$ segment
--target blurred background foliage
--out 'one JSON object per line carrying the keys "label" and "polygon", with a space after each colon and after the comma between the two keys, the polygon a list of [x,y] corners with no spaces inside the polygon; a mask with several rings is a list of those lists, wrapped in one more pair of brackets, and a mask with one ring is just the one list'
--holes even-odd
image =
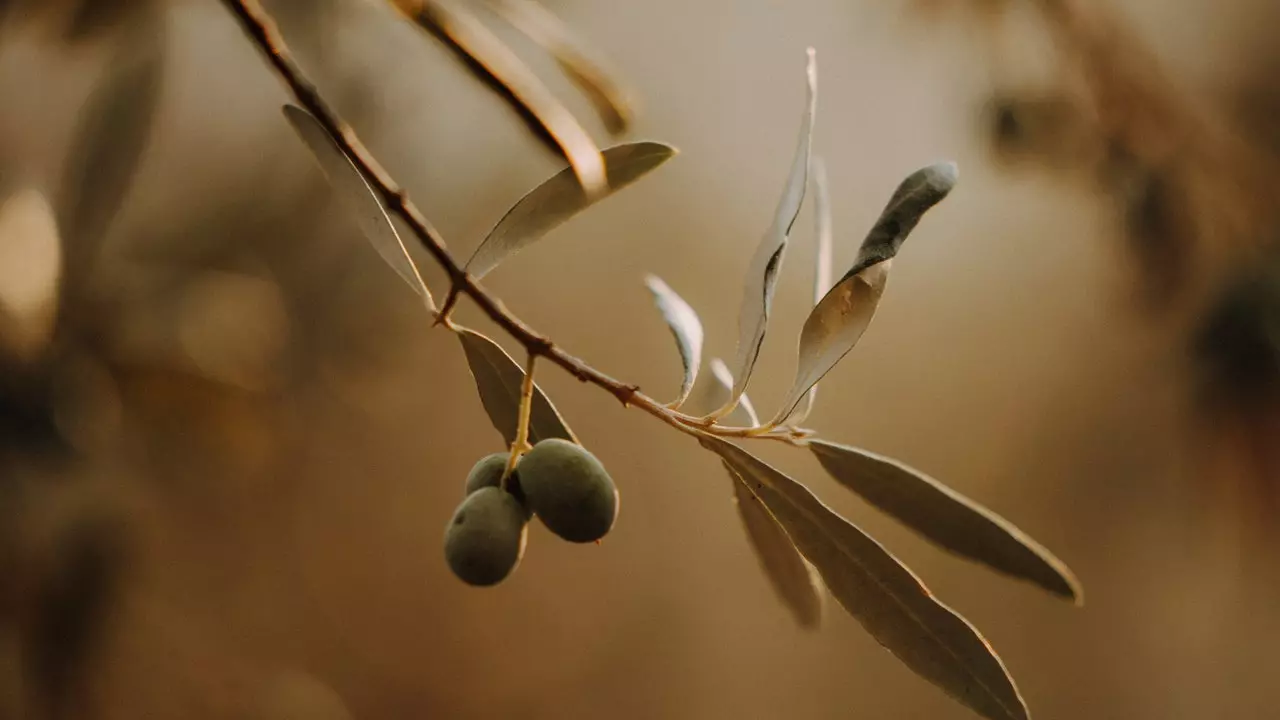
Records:
{"label": "blurred background foliage", "polygon": [[[617,528],[599,548],[532,541],[522,571],[497,590],[467,589],[447,574],[439,539],[471,463],[502,446],[479,405],[462,355],[371,252],[278,112],[287,95],[218,2],[9,0],[0,4],[0,190],[38,221],[31,189],[46,197],[62,238],[55,310],[21,302],[50,252],[6,226],[0,249],[3,360],[0,457],[0,714],[17,718],[806,717],[968,717],[967,712],[913,677],[840,612],[816,635],[799,632],[772,596],[741,533],[719,463],[685,439],[552,370],[539,378],[588,446],[610,466],[625,499]],[[904,172],[943,157],[958,160],[963,180],[949,203],[926,219],[903,251],[878,319],[853,356],[826,380],[811,422],[827,437],[900,457],[998,510],[1056,551],[1083,579],[1089,603],[1077,611],[940,555],[836,489],[810,460],[765,450],[907,560],[939,595],[985,630],[1040,718],[1263,718],[1272,715],[1273,639],[1280,630],[1274,526],[1280,479],[1280,269],[1276,193],[1280,59],[1270,36],[1280,10],[1265,0],[1106,3],[1064,0],[558,2],[545,3],[607,58],[639,103],[633,137],[670,141],[683,153],[657,174],[582,216],[486,279],[511,309],[595,366],[662,396],[678,387],[679,366],[641,278],[656,271],[703,315],[711,355],[731,354],[741,278],[790,159],[804,47],[818,48],[823,86],[816,137],[831,178],[839,268]],[[513,201],[561,165],[447,50],[371,0],[276,0],[266,3],[309,74],[464,258]],[[804,214],[751,395],[765,409],[779,402],[792,372],[793,339],[809,307]],[[502,36],[549,79],[551,63],[510,32]],[[487,323],[464,302],[459,319],[483,329]],[[584,119],[590,105],[553,84]],[[444,280],[424,261],[424,276],[440,296]],[[125,96],[137,113],[104,111]]]}

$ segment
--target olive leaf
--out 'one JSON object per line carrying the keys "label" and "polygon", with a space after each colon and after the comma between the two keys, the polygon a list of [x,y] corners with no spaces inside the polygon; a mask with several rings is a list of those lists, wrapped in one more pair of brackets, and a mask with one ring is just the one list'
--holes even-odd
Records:
{"label": "olive leaf", "polygon": [[105,78],[91,94],[80,114],[83,119],[73,141],[58,197],[63,240],[67,245],[63,290],[79,293],[97,258],[100,247],[131,186],[149,141],[154,120],[162,95],[165,64],[165,45],[158,11],[149,7],[146,16],[131,26],[131,32],[120,39]]}
{"label": "olive leaf", "polygon": [[806,104],[797,145],[788,179],[771,225],[759,244],[749,266],[739,313],[739,335],[733,373],[735,382],[730,396],[723,407],[712,414],[716,416],[728,413],[743,393],[749,381],[765,335],[777,282],[790,232],[803,203],[810,167],[812,134],[816,110],[816,62],[814,49],[808,49]]}
{"label": "olive leaf", "polygon": [[[832,286],[833,248],[833,235],[829,188],[824,161],[816,155],[813,160],[814,206],[816,243],[815,247],[814,302],[815,308]],[[807,420],[816,400],[817,384],[815,383],[807,392],[791,418],[791,423],[797,425]]]}
{"label": "olive leaf", "polygon": [[[483,334],[457,325],[457,336],[460,340],[483,405],[494,426],[503,436],[508,445],[515,442],[522,388],[525,370],[495,342]],[[550,400],[535,383],[528,432],[529,442],[535,444],[543,439],[556,438],[577,442],[576,438]]]}
{"label": "olive leaf", "polygon": [[[724,362],[719,358],[713,358],[709,364],[709,368],[719,385],[721,392],[717,393],[719,399],[711,405],[718,408],[732,392],[734,385],[734,379],[732,373]],[[760,424],[757,414],[748,396],[744,393],[740,397],[735,408],[725,419],[729,422],[745,426],[756,427]]]}
{"label": "olive leaf", "polygon": [[727,461],[721,461],[732,480],[735,504],[751,545],[772,587],[802,628],[815,629],[820,625],[824,607],[824,590],[818,573],[803,557],[773,515],[752,492],[749,486]]}
{"label": "olive leaf", "polygon": [[572,114],[521,59],[474,15],[456,0],[395,0],[395,4],[408,16],[447,45],[473,73],[507,101],[532,129],[534,134],[567,160],[588,194],[594,196],[607,190],[607,180],[600,148]]}
{"label": "olive leaf", "polygon": [[892,459],[857,448],[813,439],[809,444],[810,449],[831,476],[870,503],[945,549],[1036,585],[1052,593],[1080,604],[1084,600],[1081,588],[1072,571],[1050,552],[1003,518],[927,475]]}
{"label": "olive leaf", "polygon": [[365,178],[315,117],[298,107],[286,104],[283,109],[286,118],[311,151],[340,201],[354,218],[360,230],[387,264],[423,299],[430,310],[435,310],[433,298],[390,220],[385,210]]}
{"label": "olive leaf", "polygon": [[607,149],[603,152],[608,176],[608,188],[598,196],[588,196],[570,167],[563,169],[527,193],[503,216],[477,248],[465,268],[474,278],[482,278],[502,262],[597,202],[632,184],[673,157],[678,151],[673,147],[659,142],[641,141],[622,144]]}
{"label": "olive leaf", "polygon": [[809,562],[815,566],[836,599],[876,640],[903,661],[909,668],[979,714],[993,720],[1026,720],[1029,716],[1025,703],[1003,664],[980,633],[963,617],[934,598],[917,576],[867,534],[823,504],[806,487],[736,445],[712,436],[702,436],[699,441],[733,467],[776,519]]}
{"label": "olive leaf", "polygon": [[780,425],[790,416],[806,393],[854,347],[872,321],[887,280],[889,267],[903,242],[926,212],[949,194],[957,179],[957,169],[953,163],[939,163],[916,171],[902,181],[863,243],[853,266],[822,299],[812,311],[803,326],[799,343],[799,359],[795,381],[773,422]]}
{"label": "olive leaf", "polygon": [[567,76],[591,101],[609,133],[616,136],[625,132],[632,121],[633,113],[630,102],[616,82],[589,55],[583,46],[572,35],[561,20],[535,0],[491,0],[490,5],[496,13],[539,45],[553,57]]}
{"label": "olive leaf", "polygon": [[676,341],[683,365],[684,373],[679,396],[670,406],[677,408],[685,402],[693,389],[698,371],[701,365],[701,357],[704,334],[702,325],[696,312],[660,278],[654,275],[647,275],[645,282]]}

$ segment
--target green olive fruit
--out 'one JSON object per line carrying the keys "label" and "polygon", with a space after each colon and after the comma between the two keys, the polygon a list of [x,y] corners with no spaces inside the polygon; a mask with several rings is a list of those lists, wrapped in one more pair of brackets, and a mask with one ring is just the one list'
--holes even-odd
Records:
{"label": "green olive fruit", "polygon": [[[501,487],[501,478],[504,471],[509,457],[508,452],[491,454],[483,458],[474,465],[468,476],[464,487],[465,494],[469,496],[484,487]],[[526,520],[531,517],[532,511],[528,509],[520,483],[518,470],[508,478],[506,490],[518,500],[525,509]]]}
{"label": "green olive fruit", "polygon": [[525,547],[527,515],[525,509],[515,497],[499,488],[484,487],[469,495],[456,510],[445,531],[444,550],[446,559],[453,572],[466,583],[477,586],[488,586],[496,584],[506,578],[519,563]]}
{"label": "green olive fruit", "polygon": [[609,532],[617,516],[619,499],[615,484],[598,459],[584,448],[572,442],[559,439],[548,439],[538,443],[522,459],[519,465],[521,484],[527,504],[539,517],[547,528],[565,540],[578,543],[595,542]]}

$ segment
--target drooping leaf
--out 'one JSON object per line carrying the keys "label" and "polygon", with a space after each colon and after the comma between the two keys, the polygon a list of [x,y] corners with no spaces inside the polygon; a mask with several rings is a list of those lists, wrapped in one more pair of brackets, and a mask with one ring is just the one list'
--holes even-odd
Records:
{"label": "drooping leaf", "polygon": [[615,136],[625,132],[632,120],[633,113],[630,102],[613,78],[591,59],[591,55],[569,31],[562,21],[535,0],[494,0],[490,3],[497,13],[552,55],[568,77],[592,102],[610,134]]}
{"label": "drooping leaf", "polygon": [[46,348],[53,332],[58,289],[62,267],[62,245],[53,211],[42,194],[32,188],[12,195],[0,205],[0,346],[13,355],[31,360]]}
{"label": "drooping leaf", "polygon": [[739,335],[733,372],[735,383],[727,403],[713,414],[720,415],[730,412],[748,384],[766,332],[774,295],[790,232],[800,210],[805,194],[811,159],[811,141],[816,109],[816,63],[814,50],[808,51],[806,104],[797,146],[788,179],[771,225],[758,245],[748,269],[739,314]]}
{"label": "drooping leaf", "polygon": [[646,285],[653,295],[656,303],[675,339],[682,361],[684,373],[679,395],[671,406],[678,408],[688,398],[694,386],[701,363],[701,357],[704,334],[702,325],[696,312],[660,278],[649,274],[646,278]]}
{"label": "drooping leaf", "polygon": [[465,267],[473,277],[482,278],[502,262],[595,203],[635,182],[673,157],[678,152],[674,147],[658,142],[642,141],[614,146],[603,151],[609,180],[607,190],[599,196],[589,197],[570,168],[565,168],[526,194],[504,215],[478,247]]}
{"label": "drooping leaf", "polygon": [[[816,243],[815,250],[814,301],[815,307],[830,289],[832,281],[833,249],[833,234],[830,204],[830,196],[825,165],[820,157],[815,156],[813,161],[814,205]],[[809,388],[791,419],[792,423],[798,425],[808,418],[816,400],[817,383]]]}
{"label": "drooping leaf", "polygon": [[339,200],[356,221],[358,227],[382,258],[413,290],[423,298],[428,308],[434,311],[434,301],[384,208],[363,175],[328,134],[316,118],[301,108],[286,104],[283,109],[286,118],[311,151]]}
{"label": "drooping leaf", "polygon": [[[523,367],[513,359],[495,342],[481,333],[458,326],[457,335],[463,348],[483,405],[494,426],[502,435],[509,446],[515,441],[522,387],[525,372]],[[544,439],[557,438],[578,442],[550,400],[535,383],[529,426],[529,441],[532,445]]]}
{"label": "drooping leaf", "polygon": [[66,246],[63,290],[82,294],[84,283],[98,257],[100,247],[130,188],[147,146],[162,95],[165,64],[165,49],[162,21],[154,8],[148,8],[119,42],[106,75],[90,96],[80,113],[81,120],[71,147],[57,200],[63,240]]}
{"label": "drooping leaf", "polygon": [[[718,399],[710,405],[719,408],[731,394],[734,386],[734,378],[727,366],[720,358],[713,358],[710,362],[709,367],[718,383],[719,392],[715,393],[714,397]],[[748,396],[744,393],[740,397],[735,409],[723,419],[731,424],[754,427],[759,426],[759,418]]]}
{"label": "drooping leaf", "polygon": [[925,474],[894,460],[856,448],[814,439],[808,446],[831,476],[873,505],[945,549],[1036,585],[1054,594],[1079,603],[1084,599],[1079,584],[1071,570],[1050,552],[1005,519]]}
{"label": "drooping leaf", "polygon": [[993,720],[1026,720],[1029,714],[1012,678],[985,639],[966,619],[934,598],[918,577],[872,538],[826,506],[804,486],[738,446],[711,436],[704,436],[700,442],[727,462],[750,486],[751,491],[766,506],[809,562],[814,565],[839,603],[883,645],[914,671],[977,713]]}
{"label": "drooping leaf", "polygon": [[924,213],[946,197],[954,186],[957,176],[956,166],[951,163],[939,163],[919,170],[907,177],[900,185],[863,243],[853,266],[813,309],[802,329],[796,378],[774,421],[780,424],[790,416],[804,395],[854,347],[872,321],[886,283],[891,260]]}
{"label": "drooping leaf", "polygon": [[732,480],[735,503],[749,540],[771,585],[798,624],[804,629],[816,629],[821,623],[824,601],[824,589],[815,569],[805,560],[773,515],[752,492],[747,484],[727,461],[721,461]]}
{"label": "drooping leaf", "polygon": [[587,194],[594,196],[607,190],[607,180],[600,148],[572,114],[518,56],[462,4],[453,0],[395,0],[395,4],[408,16],[447,45],[472,72],[508,102],[530,127],[538,138],[547,141],[553,151],[563,156],[569,163]]}

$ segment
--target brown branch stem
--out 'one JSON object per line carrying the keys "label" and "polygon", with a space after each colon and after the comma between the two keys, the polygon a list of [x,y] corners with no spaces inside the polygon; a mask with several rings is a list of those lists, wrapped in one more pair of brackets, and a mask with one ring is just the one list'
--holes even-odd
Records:
{"label": "brown branch stem", "polygon": [[274,21],[256,0],[220,0],[258,48],[300,105],[315,117],[329,135],[365,176],[388,210],[401,218],[430,256],[448,276],[451,286],[450,294],[466,295],[499,327],[524,347],[530,358],[544,357],[582,382],[595,385],[610,393],[625,406],[634,406],[683,432],[694,435],[706,433],[729,438],[757,438],[793,443],[802,442],[808,431],[786,428],[762,432],[760,428],[715,426],[700,418],[672,410],[639,390],[637,386],[614,379],[560,348],[511,313],[453,258],[439,233],[359,139],[352,128],[343,121],[306,77],[283,41]]}

